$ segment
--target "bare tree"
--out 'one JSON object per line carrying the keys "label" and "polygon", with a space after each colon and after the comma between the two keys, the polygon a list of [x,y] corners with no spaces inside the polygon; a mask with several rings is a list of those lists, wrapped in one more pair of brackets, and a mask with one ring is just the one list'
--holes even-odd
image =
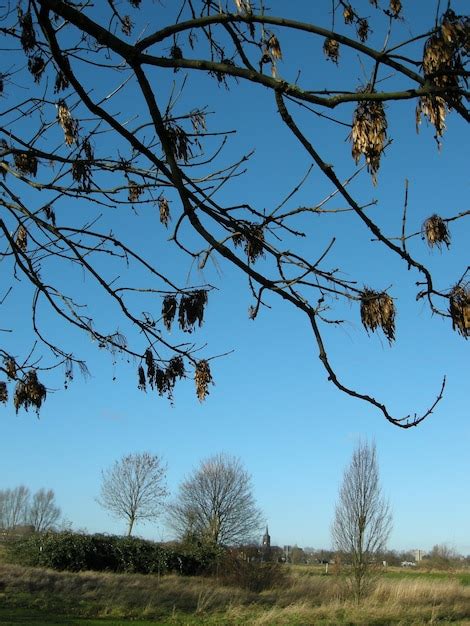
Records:
{"label": "bare tree", "polygon": [[230,455],[218,454],[201,462],[200,466],[180,485],[179,492],[175,502],[169,508],[168,519],[170,524],[182,539],[187,537],[219,545],[235,545],[250,542],[260,531],[263,521],[261,513],[257,507],[252,492],[251,477],[243,467],[240,460]]}
{"label": "bare tree", "polygon": [[98,500],[99,504],[116,517],[127,520],[127,536],[131,535],[135,523],[154,520],[161,514],[163,501],[168,494],[166,486],[166,465],[162,463],[161,458],[148,452],[127,455],[115,462],[113,466],[106,471],[102,472],[102,483],[100,496]]}
{"label": "bare tree", "polygon": [[376,564],[374,562],[378,554],[384,550],[391,530],[392,516],[388,502],[384,499],[381,490],[375,444],[359,443],[353,454],[352,460],[344,475],[332,527],[333,542],[338,551],[347,555],[351,562],[351,579],[353,592],[357,602],[363,597],[372,571]]}
{"label": "bare tree", "polygon": [[0,527],[6,530],[10,530],[27,522],[30,498],[30,491],[26,486],[22,485],[12,489],[8,489],[0,491]]}
{"label": "bare tree", "polygon": [[28,523],[34,527],[35,532],[43,532],[54,528],[60,520],[61,510],[56,504],[54,491],[50,489],[48,490],[42,488],[34,494],[30,505],[28,509],[27,518]]}
{"label": "bare tree", "polygon": [[[420,239],[434,249],[450,248],[450,226],[457,227],[470,212],[446,207],[440,214],[420,215],[409,202],[407,182],[402,203],[403,181],[396,181],[399,192],[379,211],[367,181],[354,185],[367,169],[375,185],[386,151],[403,149],[399,140],[391,144],[387,115],[400,105],[401,116],[426,120],[434,127],[437,144],[442,143],[447,115],[452,113],[462,125],[469,122],[467,68],[469,19],[438,0],[415,12],[426,24],[415,27],[406,11],[411,2],[376,0],[368,3],[324,0],[303,16],[300,3],[291,3],[300,18],[271,15],[262,1],[182,0],[166,4],[135,0],[97,3],[60,0],[21,0],[6,5],[0,16],[3,48],[10,64],[1,75],[0,165],[2,276],[12,278],[0,294],[0,305],[7,311],[23,310],[28,297],[31,303],[31,350],[24,348],[25,326],[2,315],[0,402],[12,397],[16,409],[40,408],[47,395],[47,371],[63,365],[68,385],[77,366],[86,374],[86,361],[70,347],[77,331],[101,348],[138,361],[138,386],[171,398],[176,381],[192,375],[200,401],[208,395],[212,381],[211,356],[183,337],[202,324],[212,283],[185,283],[186,273],[168,272],[168,252],[202,270],[221,260],[246,275],[253,319],[280,298],[297,310],[311,331],[326,378],[341,391],[374,406],[391,423],[406,429],[425,420],[443,396],[445,377],[427,408],[419,413],[397,415],[367,390],[354,389],[330,359],[325,328],[339,328],[355,310],[367,332],[383,331],[390,344],[394,341],[397,300],[381,283],[368,288],[368,274],[351,275],[349,260],[355,253],[352,237],[341,243],[337,235],[345,220],[353,219],[367,236],[356,245],[368,247],[369,267],[396,258],[403,270],[392,281],[411,285],[415,297],[463,337],[470,335],[470,291],[467,268],[455,263],[444,273],[435,268]],[[247,184],[239,184],[253,158],[253,143],[234,155],[225,149],[235,129],[217,125],[207,114],[219,110],[221,88],[235,86],[246,102],[268,95],[279,117],[268,130],[305,156],[305,170],[294,185],[284,186],[284,155],[266,159],[265,179],[276,186],[276,197],[261,207],[250,201]],[[242,132],[254,112],[234,98],[231,122]],[[330,144],[342,146],[346,132],[352,145],[345,162],[331,163]],[[295,202],[296,195],[314,176],[319,195],[306,204]],[[60,327],[54,338],[44,320],[53,315]],[[443,154],[438,175],[444,177],[443,159],[449,159],[449,172],[459,156]],[[131,219],[140,220],[139,237],[132,242]],[[318,220],[322,221],[329,240],[318,239]],[[315,70],[323,63],[333,64],[328,76]],[[343,59],[358,66],[341,71]],[[148,4],[153,14],[150,26],[147,11],[138,10]],[[151,251],[142,244],[152,234]],[[154,228],[148,213],[158,215]]]}

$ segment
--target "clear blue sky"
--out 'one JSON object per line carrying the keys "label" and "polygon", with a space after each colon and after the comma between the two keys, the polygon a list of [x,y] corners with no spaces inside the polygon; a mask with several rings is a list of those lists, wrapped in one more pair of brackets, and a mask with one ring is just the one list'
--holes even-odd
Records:
{"label": "clear blue sky", "polygon": [[[371,407],[341,394],[328,382],[306,321],[294,310],[271,297],[272,310],[264,309],[255,321],[248,320],[247,309],[252,303],[245,278],[222,260],[200,272],[190,267],[186,258],[174,252],[158,257],[167,236],[146,208],[137,217],[116,212],[103,218],[131,242],[139,242],[148,258],[155,258],[188,283],[214,282],[218,289],[210,294],[204,327],[193,338],[211,354],[234,351],[212,363],[216,383],[204,405],[197,401],[191,380],[176,386],[174,407],[151,392],[144,394],[136,388],[135,364],[113,359],[45,317],[42,321],[48,333],[76,349],[87,359],[92,375],[86,382],[78,374],[69,389],[50,392],[38,420],[33,413],[15,413],[10,405],[1,409],[0,488],[28,485],[33,491],[41,487],[53,488],[65,516],[75,527],[93,532],[124,532],[124,522],[112,519],[97,505],[101,471],[125,454],[147,450],[161,455],[168,464],[168,483],[173,496],[179,483],[203,459],[220,451],[239,456],[252,476],[256,498],[266,517],[273,543],[329,548],[330,525],[343,472],[360,437],[376,441],[384,492],[389,497],[395,517],[390,547],[430,549],[435,543],[446,543],[465,554],[470,554],[468,343],[452,331],[450,321],[433,318],[421,302],[415,302],[417,276],[391,255],[370,242],[371,235],[352,217],[317,220],[314,215],[302,224],[309,232],[314,258],[334,233],[339,241],[329,260],[368,286],[390,289],[398,304],[397,340],[391,348],[383,336],[367,336],[361,325],[358,306],[341,308],[347,322],[344,326],[324,329],[332,363],[346,383],[384,399],[396,415],[425,409],[437,393],[444,373],[449,377],[445,397],[433,415],[416,429],[404,431],[391,426]],[[372,210],[386,233],[400,233],[404,178],[410,181],[409,228],[417,231],[424,219],[436,211],[445,217],[468,209],[468,130],[464,122],[450,114],[441,152],[436,149],[432,130],[424,121],[419,136],[415,133],[414,104],[404,103],[387,107],[391,144],[381,168],[376,189],[365,172],[357,178],[352,188],[364,204],[376,197],[378,205]],[[249,172],[225,190],[218,200],[251,202],[261,210],[275,205],[305,173],[310,162],[276,120],[274,99],[264,89],[238,84],[228,91],[201,75],[189,78],[187,90],[190,107],[207,103],[214,114],[208,118],[209,130],[240,128],[223,157],[229,161],[255,148]],[[307,45],[301,37],[289,38],[277,30],[284,55],[279,72],[294,81],[297,55],[313,59],[302,80],[314,89],[342,84],[346,75],[352,90],[364,79],[355,57],[345,57],[338,67],[320,60],[322,42]],[[409,245],[414,254],[434,269],[441,288],[452,286],[469,264],[470,219],[453,222],[451,251],[431,251],[418,237]],[[312,115],[298,116],[306,133],[343,178],[354,171],[346,128],[331,127]],[[270,12],[330,26],[329,1],[288,3],[272,0]],[[398,28],[397,34],[412,33],[433,22],[435,2],[404,3],[406,22]],[[331,190],[315,169],[304,188],[286,205],[291,208],[316,202]],[[3,304],[4,316],[15,312],[26,343],[30,337],[28,311],[17,306],[24,294]],[[136,527],[145,538],[168,539],[171,535],[162,522]],[[84,300],[94,297],[93,287],[80,276],[73,276]],[[121,323],[107,307],[99,313],[115,326]],[[382,42],[382,30],[374,25],[371,45]],[[367,15],[374,11],[366,1],[353,3]],[[346,108],[334,114],[349,122],[352,112]],[[454,2],[456,12],[463,12],[466,2]],[[182,83],[183,72],[170,77]],[[157,2],[151,8],[156,14],[162,10]],[[127,96],[119,106],[135,102]]]}

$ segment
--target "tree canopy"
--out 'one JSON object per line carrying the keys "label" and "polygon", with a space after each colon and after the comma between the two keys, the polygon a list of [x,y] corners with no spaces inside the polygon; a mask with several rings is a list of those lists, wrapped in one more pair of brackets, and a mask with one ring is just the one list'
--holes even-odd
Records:
{"label": "tree canopy", "polygon": [[[419,223],[409,216],[408,181],[396,180],[402,200],[381,212],[368,184],[379,185],[381,168],[389,150],[408,150],[406,142],[393,144],[389,120],[397,107],[419,126],[424,119],[434,128],[437,147],[445,142],[446,121],[450,114],[464,127],[469,120],[467,87],[470,19],[454,10],[451,2],[428,3],[416,29],[410,3],[391,0],[318,2],[306,16],[277,15],[260,1],[183,0],[167,6],[148,0],[93,2],[85,0],[23,0],[3,8],[0,27],[10,64],[0,77],[0,169],[2,305],[0,402],[12,398],[15,408],[41,408],[53,370],[64,367],[66,387],[78,366],[84,374],[88,367],[64,329],[88,338],[99,348],[137,362],[138,385],[172,399],[176,381],[193,376],[199,401],[206,398],[213,380],[213,354],[190,334],[202,325],[209,297],[224,298],[223,283],[188,281],[188,269],[206,270],[211,262],[229,264],[246,277],[252,319],[281,299],[297,310],[311,330],[325,375],[342,392],[373,405],[390,423],[407,429],[425,419],[444,395],[445,377],[424,412],[398,416],[366,389],[353,389],[329,356],[325,330],[344,326],[356,307],[367,333],[381,331],[391,345],[395,340],[398,303],[390,286],[371,283],[367,273],[349,274],[355,242],[337,234],[353,218],[367,234],[371,267],[377,246],[399,262],[396,279],[414,285],[414,295],[434,317],[448,319],[447,328],[467,339],[470,332],[470,292],[467,267],[457,260],[444,278],[424,254],[426,247],[452,255],[450,227],[457,228],[470,211],[448,206],[442,214],[432,211]],[[276,111],[276,132],[287,149],[305,156],[304,167],[296,182],[283,182],[284,161],[292,157],[281,150],[260,165],[252,153],[262,135],[242,146],[238,139],[254,114],[255,97]],[[276,200],[259,207],[250,201],[244,181],[252,166],[263,184],[275,185]],[[296,205],[296,194],[314,178],[317,196],[307,205]],[[318,222],[329,224],[329,240],[318,236]],[[225,88],[233,93],[233,110],[224,96]],[[24,331],[24,322],[30,310],[31,334]],[[335,162],[339,149],[345,156]]]}

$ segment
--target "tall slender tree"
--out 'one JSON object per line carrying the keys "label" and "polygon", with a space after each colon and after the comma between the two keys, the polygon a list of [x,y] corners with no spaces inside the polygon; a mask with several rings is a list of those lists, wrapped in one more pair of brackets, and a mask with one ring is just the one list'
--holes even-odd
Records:
{"label": "tall slender tree", "polygon": [[385,548],[392,524],[392,517],[389,504],[382,494],[379,478],[379,471],[375,444],[361,443],[355,449],[350,464],[344,473],[343,481],[341,486],[332,529],[333,542],[338,551],[347,555],[351,565],[350,578],[355,599],[359,602],[364,595],[374,570],[376,558]]}

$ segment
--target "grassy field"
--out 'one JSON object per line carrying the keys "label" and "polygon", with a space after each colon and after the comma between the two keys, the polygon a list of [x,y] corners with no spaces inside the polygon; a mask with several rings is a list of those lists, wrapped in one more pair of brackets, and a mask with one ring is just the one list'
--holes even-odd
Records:
{"label": "grassy field", "polygon": [[222,585],[214,578],[169,576],[164,577],[90,572],[72,573],[24,567],[0,562],[0,625],[13,625],[114,626],[131,623],[135,626],[159,625],[231,625],[252,624],[256,626],[352,625],[369,626],[437,624],[456,624],[470,626],[470,576],[468,572],[425,572],[390,569],[380,577],[372,594],[359,607],[347,599],[343,579],[334,575],[324,576],[322,568],[310,567],[292,567],[284,584],[257,594],[234,587]]}

